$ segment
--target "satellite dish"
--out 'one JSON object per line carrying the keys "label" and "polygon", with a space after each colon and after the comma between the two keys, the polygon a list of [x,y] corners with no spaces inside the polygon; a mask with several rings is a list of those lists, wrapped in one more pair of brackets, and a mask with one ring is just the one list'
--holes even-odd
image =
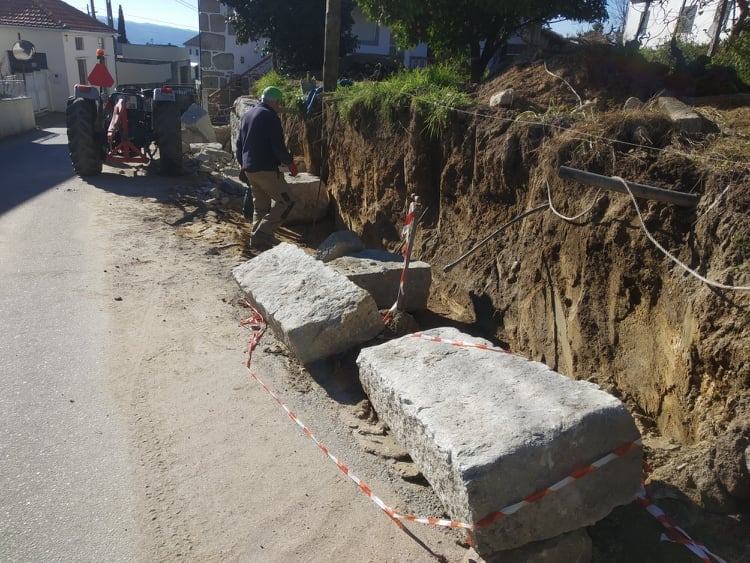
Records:
{"label": "satellite dish", "polygon": [[12,53],[15,59],[22,61],[28,61],[33,57],[35,53],[35,49],[34,45],[30,41],[24,40],[19,40],[13,45],[12,49]]}

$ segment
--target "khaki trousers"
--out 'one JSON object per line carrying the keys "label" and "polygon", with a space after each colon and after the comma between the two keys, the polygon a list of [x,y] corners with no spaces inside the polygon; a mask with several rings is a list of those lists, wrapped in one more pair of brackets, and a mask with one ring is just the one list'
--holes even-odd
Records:
{"label": "khaki trousers", "polygon": [[288,192],[288,186],[281,171],[261,171],[259,172],[246,172],[246,176],[252,192],[254,208],[252,234],[262,233],[269,236],[273,236],[278,226],[289,214],[294,204]]}

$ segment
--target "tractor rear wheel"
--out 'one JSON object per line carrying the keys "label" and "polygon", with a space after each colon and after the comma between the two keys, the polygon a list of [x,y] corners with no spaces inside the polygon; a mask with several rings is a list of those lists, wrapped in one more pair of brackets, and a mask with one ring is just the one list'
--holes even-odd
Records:
{"label": "tractor rear wheel", "polygon": [[96,128],[97,110],[95,101],[82,98],[77,98],[66,107],[66,119],[68,143],[71,162],[77,174],[81,176],[89,176],[101,174],[103,161],[103,148],[97,137]]}
{"label": "tractor rear wheel", "polygon": [[168,175],[179,175],[182,171],[182,152],[181,119],[179,107],[175,102],[154,102],[153,119],[153,125],[157,146],[159,150],[161,173]]}

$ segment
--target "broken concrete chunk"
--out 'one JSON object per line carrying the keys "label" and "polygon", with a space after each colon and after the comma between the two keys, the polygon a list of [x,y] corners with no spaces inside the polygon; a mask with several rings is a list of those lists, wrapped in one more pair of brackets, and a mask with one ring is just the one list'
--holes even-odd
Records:
{"label": "broken concrete chunk", "polygon": [[[515,355],[405,336],[378,346],[363,349],[357,359],[362,384],[380,419],[389,427],[420,468],[453,519],[473,523],[544,490],[621,447],[639,439],[638,431],[624,404],[594,384],[566,378],[542,364]],[[607,515],[614,507],[631,502],[639,491],[642,451],[638,445],[595,471],[571,480],[570,484],[526,503],[516,512],[490,522],[473,532],[478,552],[492,553],[547,539],[593,524]],[[431,336],[468,342],[487,342],[462,334],[452,327],[427,331]]]}
{"label": "broken concrete chunk", "polygon": [[373,299],[367,292],[294,245],[283,243],[234,268],[232,275],[277,336],[304,365],[348,350],[373,338],[383,330],[383,323]]}
{"label": "broken concrete chunk", "polygon": [[[405,259],[399,255],[382,250],[366,249],[348,256],[343,256],[332,261],[327,264],[370,293],[380,309],[390,308],[397,298]],[[398,308],[403,311],[414,311],[426,309],[431,283],[431,266],[423,261],[411,261],[405,277],[404,292]]]}

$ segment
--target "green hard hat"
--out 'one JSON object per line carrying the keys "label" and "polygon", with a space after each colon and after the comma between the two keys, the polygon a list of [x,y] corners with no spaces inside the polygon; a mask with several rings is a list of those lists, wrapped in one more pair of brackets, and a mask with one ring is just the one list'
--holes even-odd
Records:
{"label": "green hard hat", "polygon": [[274,86],[269,86],[262,91],[261,100],[268,101],[281,101],[283,97],[281,90]]}

